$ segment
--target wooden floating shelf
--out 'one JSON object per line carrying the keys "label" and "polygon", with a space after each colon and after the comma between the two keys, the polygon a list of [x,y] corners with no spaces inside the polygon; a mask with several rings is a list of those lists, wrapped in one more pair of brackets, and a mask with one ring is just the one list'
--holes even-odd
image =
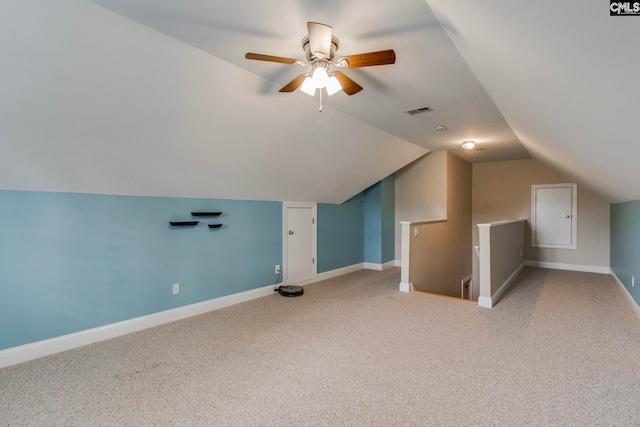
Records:
{"label": "wooden floating shelf", "polygon": [[191,215],[196,217],[209,216],[219,216],[223,213],[221,212],[191,212]]}
{"label": "wooden floating shelf", "polygon": [[224,225],[222,224],[208,224],[208,227],[211,229],[217,229],[222,227]]}
{"label": "wooden floating shelf", "polygon": [[170,225],[173,226],[195,226],[200,222],[198,221],[170,221]]}

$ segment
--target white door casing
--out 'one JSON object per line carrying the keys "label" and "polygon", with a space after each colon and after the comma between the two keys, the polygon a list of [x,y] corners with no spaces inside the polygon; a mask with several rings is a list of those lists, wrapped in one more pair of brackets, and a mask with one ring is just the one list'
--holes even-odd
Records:
{"label": "white door casing", "polygon": [[283,205],[283,230],[284,234],[283,239],[283,261],[284,283],[293,283],[302,281],[311,278],[317,274],[316,249],[317,226],[316,221],[317,206],[315,203],[293,202],[285,202]]}
{"label": "white door casing", "polygon": [[577,186],[573,184],[547,184],[545,185],[532,185],[531,215],[532,223],[531,243],[532,247],[577,249]]}

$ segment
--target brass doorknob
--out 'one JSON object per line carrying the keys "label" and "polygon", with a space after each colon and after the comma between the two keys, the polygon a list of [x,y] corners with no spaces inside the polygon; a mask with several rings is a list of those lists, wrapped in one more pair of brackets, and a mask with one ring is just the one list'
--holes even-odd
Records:
{"label": "brass doorknob", "polygon": [[565,215],[565,218],[568,218],[566,219],[570,218],[570,215],[566,214],[568,215]]}
{"label": "brass doorknob", "polygon": [[289,230],[288,233],[289,235],[293,235],[295,233],[291,230]]}

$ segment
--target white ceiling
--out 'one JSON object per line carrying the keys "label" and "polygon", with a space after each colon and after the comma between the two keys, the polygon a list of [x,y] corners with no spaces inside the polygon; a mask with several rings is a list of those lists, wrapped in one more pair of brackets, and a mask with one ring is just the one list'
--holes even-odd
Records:
{"label": "white ceiling", "polygon": [[620,202],[640,199],[640,176],[638,165],[640,158],[640,83],[640,16],[610,17],[607,2],[538,0],[533,2],[490,0],[427,0],[453,42],[531,155],[610,202]]}
{"label": "white ceiling", "polygon": [[[0,15],[0,50],[5,61],[0,82],[0,188],[122,194],[341,202],[430,150],[448,149],[472,162],[535,157],[611,202],[640,199],[640,189],[633,164],[639,159],[637,117],[640,88],[637,84],[640,17],[609,18],[606,6],[587,2],[435,0],[265,1],[181,0],[70,0],[29,2],[5,0]],[[244,60],[246,51],[303,59],[300,43],[309,20],[333,25],[343,55],[393,48],[398,56],[394,65],[344,71],[365,89],[350,98],[342,92],[324,100],[325,109],[318,114],[317,100],[300,93],[280,94],[277,89],[304,70],[288,65]],[[486,151],[464,152],[456,147],[465,139],[475,139]],[[404,111],[429,105],[435,111],[410,117]],[[446,132],[434,132],[434,125],[447,125]]]}
{"label": "white ceiling", "polygon": [[0,50],[2,61],[0,84],[0,188],[7,189],[157,196],[307,201],[337,203],[346,200],[427,152],[427,150],[328,107],[320,115],[315,101],[301,96],[281,96],[274,84],[218,58],[84,0],[3,1],[0,12]]}
{"label": "white ceiling", "polygon": [[[233,2],[222,0],[90,0],[107,8],[249,71],[277,84],[278,89],[307,69],[296,66],[245,60],[244,53],[251,52],[304,59],[301,40],[307,33],[307,21],[321,22],[333,26],[333,33],[340,41],[339,56],[394,48],[397,56],[396,65],[347,70],[343,71],[364,87],[364,91],[350,97],[341,92],[330,98],[325,97],[324,104],[372,126],[430,150],[456,150],[456,154],[470,161],[486,161],[530,157],[504,119],[455,48],[424,0],[396,0],[392,2],[380,0],[310,0],[265,2],[260,0]],[[465,152],[459,148],[461,141],[475,139],[487,151]],[[307,96],[301,93],[281,94],[267,82],[259,91],[266,95],[284,97]],[[417,116],[409,116],[405,111],[429,105],[435,111]],[[448,132],[435,132],[433,127],[440,124],[447,125]]]}

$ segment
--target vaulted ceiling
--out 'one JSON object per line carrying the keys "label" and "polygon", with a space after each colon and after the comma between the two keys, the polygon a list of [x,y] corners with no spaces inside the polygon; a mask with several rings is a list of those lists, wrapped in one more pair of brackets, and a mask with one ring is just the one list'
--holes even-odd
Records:
{"label": "vaulted ceiling", "polygon": [[[30,2],[7,0],[0,7],[0,48],[4,61],[0,83],[0,188],[10,189],[164,196],[313,201],[339,203],[431,150],[447,149],[472,162],[526,158],[533,156],[611,202],[640,199],[640,187],[634,168],[639,157],[637,117],[640,88],[633,81],[640,70],[638,48],[640,17],[610,17],[605,6],[580,2],[533,2],[414,0],[289,1],[157,0],[71,0]],[[318,113],[319,100],[298,92],[283,95],[278,89],[304,70],[296,66],[245,60],[247,51],[304,59],[301,43],[308,20],[329,24],[340,41],[339,56],[392,48],[398,57],[395,65],[342,70],[365,88],[353,97],[342,93],[323,98],[324,110]],[[459,148],[461,141],[474,139],[483,150],[464,152]],[[426,106],[434,111],[412,116],[405,111]],[[436,125],[446,125],[447,131],[434,131]]]}
{"label": "vaulted ceiling", "polygon": [[471,0],[426,0],[457,48],[520,140],[532,156],[610,202],[619,202],[640,199],[640,175],[637,164],[640,159],[640,86],[638,79],[640,68],[640,16],[609,16],[609,5],[605,2],[539,0],[534,2],[490,0],[477,1]]}

